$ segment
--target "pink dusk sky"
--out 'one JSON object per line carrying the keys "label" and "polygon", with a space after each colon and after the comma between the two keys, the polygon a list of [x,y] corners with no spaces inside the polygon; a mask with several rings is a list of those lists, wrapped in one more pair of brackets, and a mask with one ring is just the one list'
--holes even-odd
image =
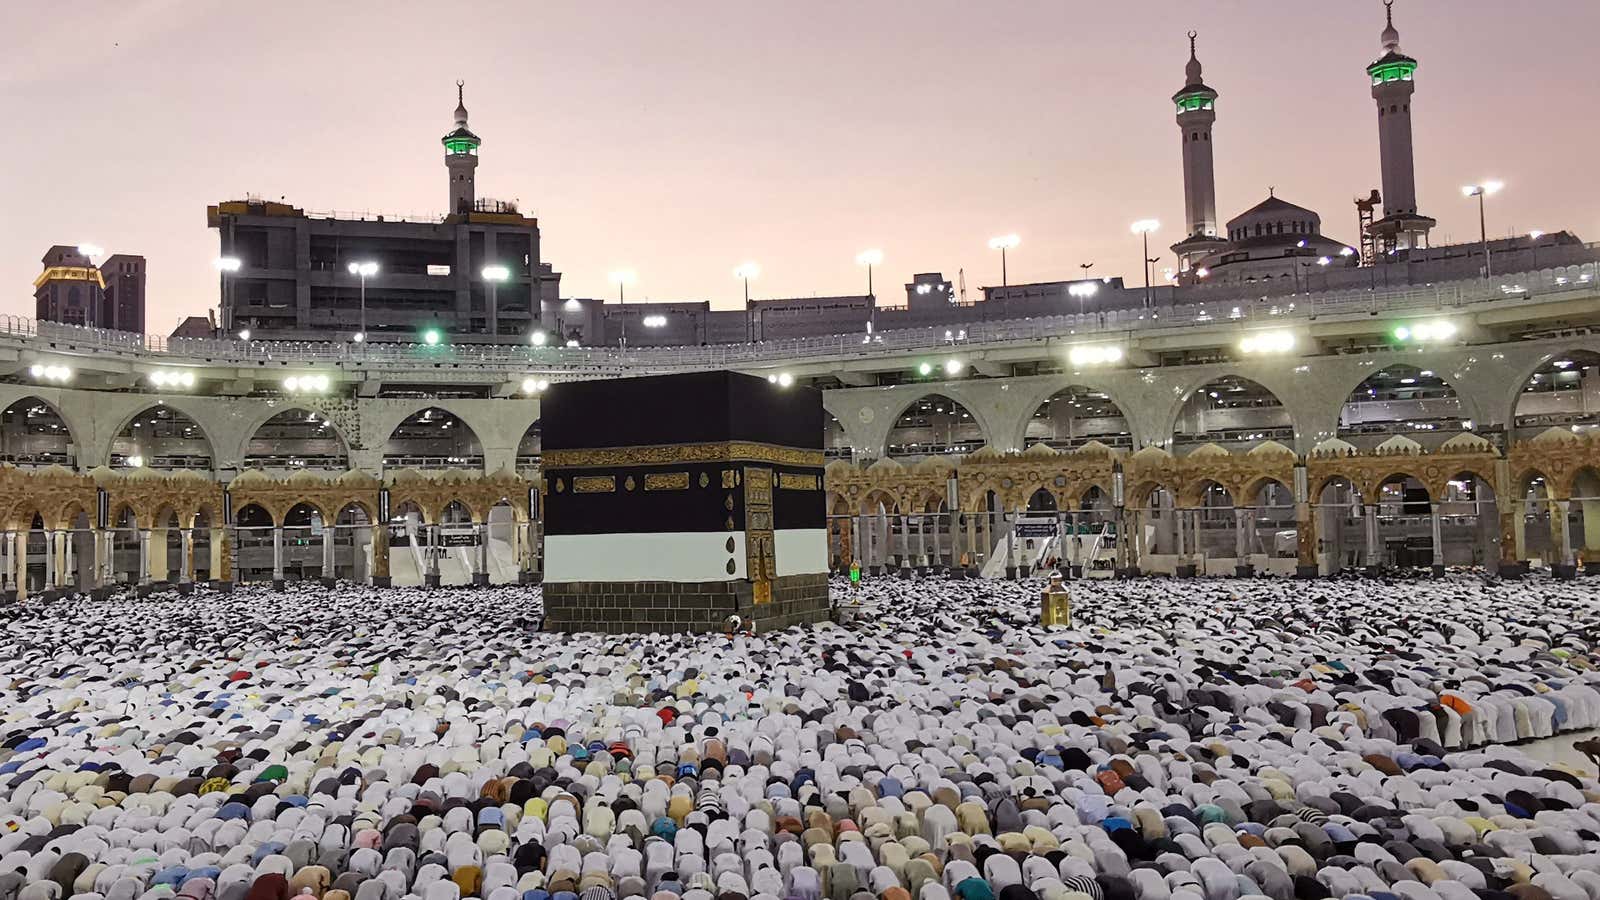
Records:
{"label": "pink dusk sky", "polygon": [[[431,215],[447,205],[441,136],[450,129],[456,79],[464,79],[472,129],[483,138],[478,194],[516,200],[541,222],[544,259],[561,271],[563,296],[610,296],[609,270],[635,269],[634,297],[740,304],[732,268],[747,258],[762,264],[756,297],[864,293],[858,251],[882,248],[874,286],[889,303],[914,272],[964,270],[970,293],[1001,278],[989,237],[1015,231],[1023,241],[1008,257],[1012,282],[1074,278],[1089,260],[1095,274],[1137,277],[1139,249],[1128,223],[1158,217],[1164,267],[1184,229],[1179,136],[1168,97],[1183,85],[1188,29],[1197,29],[1206,82],[1220,92],[1215,138],[1219,215],[1225,222],[1268,192],[1319,211],[1332,238],[1356,241],[1353,198],[1379,185],[1376,117],[1363,68],[1379,55],[1384,12],[1378,0],[1329,3],[898,0],[894,2],[440,2],[84,0],[0,4],[0,97],[11,131],[0,153],[0,282],[10,286],[0,313],[32,315],[31,283],[50,244],[84,242],[149,257],[149,331],[159,333],[217,304],[216,235],[205,226],[205,206],[251,193],[314,210]],[[1600,142],[1600,80],[1594,54],[1600,4],[1586,0],[1398,0],[1395,11],[1404,51],[1420,60],[1414,112],[1419,210],[1438,219],[1435,243],[1478,239],[1477,209],[1459,186],[1492,177],[1507,185],[1489,204],[1490,234],[1566,228],[1600,241],[1594,149]]]}

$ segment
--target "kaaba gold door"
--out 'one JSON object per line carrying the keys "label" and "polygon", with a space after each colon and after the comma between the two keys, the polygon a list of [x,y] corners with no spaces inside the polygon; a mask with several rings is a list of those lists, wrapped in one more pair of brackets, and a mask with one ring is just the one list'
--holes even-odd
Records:
{"label": "kaaba gold door", "polygon": [[746,545],[747,551],[747,576],[752,583],[754,603],[760,604],[771,603],[773,583],[777,576],[773,522],[773,472],[770,468],[746,467],[744,473]]}

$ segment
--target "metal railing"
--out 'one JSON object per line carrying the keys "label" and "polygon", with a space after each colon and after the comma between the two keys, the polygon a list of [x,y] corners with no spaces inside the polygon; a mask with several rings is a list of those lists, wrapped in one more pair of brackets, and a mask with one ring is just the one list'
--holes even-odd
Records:
{"label": "metal railing", "polygon": [[359,343],[163,337],[61,324],[20,316],[0,316],[0,338],[20,338],[56,352],[124,355],[166,365],[233,364],[330,365],[370,370],[409,369],[437,365],[546,372],[568,379],[601,378],[628,372],[654,372],[774,366],[788,362],[875,357],[885,353],[970,349],[1028,342],[1108,339],[1142,332],[1196,325],[1285,326],[1331,316],[1403,314],[1434,310],[1442,313],[1482,303],[1537,302],[1555,295],[1592,293],[1600,283],[1600,263],[1578,266],[1393,290],[1351,290],[1178,304],[1156,309],[1124,309],[922,327],[750,343],[671,347],[542,347],[461,342],[436,345],[380,342]]}

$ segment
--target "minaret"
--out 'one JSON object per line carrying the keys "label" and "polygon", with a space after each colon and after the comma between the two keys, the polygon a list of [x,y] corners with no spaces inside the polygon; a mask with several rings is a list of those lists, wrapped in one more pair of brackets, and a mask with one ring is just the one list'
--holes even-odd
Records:
{"label": "minaret", "polygon": [[1386,27],[1380,36],[1384,55],[1366,68],[1371,80],[1371,94],[1377,104],[1380,146],[1383,217],[1372,225],[1372,233],[1383,251],[1421,246],[1436,221],[1419,214],[1416,196],[1410,102],[1415,88],[1414,75],[1419,63],[1400,51],[1398,32],[1393,23],[1392,8],[1394,0],[1384,0],[1386,11]]}
{"label": "minaret", "polygon": [[449,200],[448,215],[470,211],[475,203],[475,171],[478,161],[477,152],[482,141],[468,129],[468,114],[464,104],[464,82],[458,81],[458,104],[454,116],[455,129],[441,139],[446,151],[446,163],[449,176]]}
{"label": "minaret", "polygon": [[1196,55],[1196,31],[1188,32],[1191,53],[1187,64],[1185,86],[1171,98],[1176,105],[1176,121],[1181,131],[1185,200],[1186,238],[1171,247],[1187,270],[1202,257],[1220,249],[1226,242],[1218,236],[1212,144],[1212,128],[1215,121],[1215,103],[1218,93],[1203,82],[1201,64]]}

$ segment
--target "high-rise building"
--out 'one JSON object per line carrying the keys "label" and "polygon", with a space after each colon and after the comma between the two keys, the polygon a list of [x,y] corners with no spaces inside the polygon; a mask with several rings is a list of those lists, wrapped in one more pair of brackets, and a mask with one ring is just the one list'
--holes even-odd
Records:
{"label": "high-rise building", "polygon": [[1176,105],[1176,121],[1181,131],[1185,200],[1186,237],[1171,248],[1186,269],[1203,256],[1217,251],[1227,243],[1219,234],[1213,161],[1212,132],[1216,117],[1215,106],[1218,93],[1204,83],[1201,63],[1196,56],[1196,32],[1190,31],[1189,36],[1191,54],[1187,64],[1185,86],[1171,98]]}
{"label": "high-rise building", "polygon": [[145,329],[146,261],[142,255],[114,254],[102,262],[99,267],[104,283],[103,295],[97,322],[98,327],[127,332],[142,333]]}
{"label": "high-rise building", "polygon": [[74,246],[55,245],[42,257],[43,271],[34,281],[36,305],[35,317],[40,320],[87,327],[98,327],[105,290],[105,283],[100,269],[95,266],[89,256]]}
{"label": "high-rise building", "polygon": [[478,198],[474,186],[480,138],[469,130],[462,87],[459,82],[453,129],[442,140],[449,179],[449,211],[443,217],[422,219],[345,219],[310,215],[287,203],[249,199],[224,202],[208,208],[208,224],[219,231],[220,256],[239,262],[221,273],[221,327],[230,334],[248,330],[257,338],[323,340],[414,340],[436,329],[441,335],[470,335],[512,342],[525,340],[535,329],[556,329],[560,275],[541,262],[538,220],[521,214],[514,203]]}
{"label": "high-rise building", "polygon": [[1370,226],[1380,252],[1423,246],[1437,221],[1419,214],[1416,192],[1410,103],[1415,90],[1414,75],[1419,65],[1417,60],[1401,52],[1398,31],[1394,25],[1392,12],[1393,0],[1385,0],[1386,26],[1380,37],[1384,55],[1366,68],[1371,81],[1371,93],[1377,105],[1379,130],[1383,216]]}

